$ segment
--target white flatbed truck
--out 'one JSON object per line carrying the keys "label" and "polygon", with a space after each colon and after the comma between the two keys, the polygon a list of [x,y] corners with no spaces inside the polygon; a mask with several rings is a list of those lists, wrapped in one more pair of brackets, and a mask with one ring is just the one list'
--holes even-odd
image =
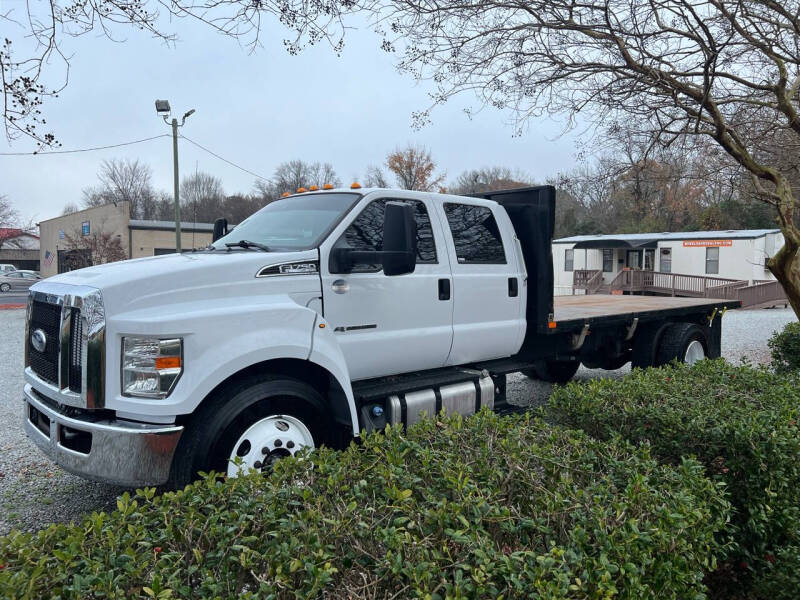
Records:
{"label": "white flatbed truck", "polygon": [[519,371],[548,381],[566,382],[582,363],[593,368],[616,369],[630,361],[640,368],[676,360],[691,362],[720,355],[721,315],[737,301],[643,296],[578,296],[553,298],[552,244],[555,188],[545,186],[487,193],[476,197],[381,189],[341,189],[297,194],[271,203],[227,233],[222,222],[209,249],[101,265],[55,276],[32,286],[28,300],[25,355],[24,424],[30,438],[60,466],[87,478],[130,486],[186,484],[200,471],[215,470],[233,477],[247,468],[267,471],[275,460],[321,444],[337,446],[388,424],[409,424],[441,410],[469,414],[485,406],[501,412],[511,410],[505,399],[505,375]]}

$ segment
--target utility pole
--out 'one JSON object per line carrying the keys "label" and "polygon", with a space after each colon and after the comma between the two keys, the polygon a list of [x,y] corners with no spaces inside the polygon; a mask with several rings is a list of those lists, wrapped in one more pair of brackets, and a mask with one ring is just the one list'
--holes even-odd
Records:
{"label": "utility pole", "polygon": [[181,242],[181,221],[180,212],[179,189],[179,177],[178,154],[178,123],[177,118],[173,118],[171,122],[173,137],[174,180],[174,208],[175,222],[176,244],[176,250],[178,254],[182,251]]}
{"label": "utility pole", "polygon": [[183,126],[187,118],[195,112],[195,109],[191,109],[184,114],[179,125],[177,118],[172,118],[170,123],[169,116],[171,112],[169,101],[165,100],[155,100],[155,107],[157,112],[167,124],[171,124],[173,139],[174,203],[176,242],[176,252],[181,253],[181,228],[180,211],[179,188],[178,146],[178,128]]}

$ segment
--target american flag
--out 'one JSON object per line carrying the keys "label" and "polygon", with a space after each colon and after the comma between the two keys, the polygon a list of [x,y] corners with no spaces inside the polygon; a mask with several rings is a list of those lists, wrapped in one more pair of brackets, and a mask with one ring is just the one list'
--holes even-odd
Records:
{"label": "american flag", "polygon": [[52,263],[54,258],[54,253],[51,253],[48,249],[45,253],[45,258],[44,262],[45,266],[49,267]]}

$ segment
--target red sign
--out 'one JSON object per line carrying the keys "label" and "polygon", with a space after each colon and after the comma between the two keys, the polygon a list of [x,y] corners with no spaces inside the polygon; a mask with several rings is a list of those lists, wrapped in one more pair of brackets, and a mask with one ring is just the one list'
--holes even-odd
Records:
{"label": "red sign", "polygon": [[732,240],[688,240],[683,242],[683,247],[711,247],[732,246]]}

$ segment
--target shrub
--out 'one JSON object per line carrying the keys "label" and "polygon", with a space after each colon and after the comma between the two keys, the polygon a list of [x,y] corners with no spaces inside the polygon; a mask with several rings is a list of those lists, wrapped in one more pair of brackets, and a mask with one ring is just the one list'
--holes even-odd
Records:
{"label": "shrub", "polygon": [[775,370],[780,373],[786,373],[800,370],[800,322],[793,322],[786,325],[782,331],[774,333],[771,337],[768,342],[772,357],[772,365]]}
{"label": "shrub", "polygon": [[734,510],[730,529],[735,541],[725,563],[712,579],[719,590],[738,588],[755,597],[796,599],[800,584],[800,432],[797,426],[800,409],[800,390],[798,377],[777,375],[767,370],[733,366],[719,360],[699,362],[693,369],[681,364],[674,368],[639,370],[620,380],[597,380],[556,390],[551,398],[549,407],[554,421],[575,426],[600,439],[610,439],[617,434],[635,443],[648,442],[654,456],[675,465],[688,456],[696,457],[704,464],[715,481],[724,483]]}
{"label": "shrub", "polygon": [[645,448],[636,449],[621,440],[605,443],[525,417],[502,418],[485,411],[476,417],[426,420],[403,435],[395,430],[373,435],[339,453],[324,448],[305,458],[280,460],[271,477],[251,476],[221,482],[209,477],[180,491],[157,496],[152,489],[122,495],[113,514],[95,513],[76,525],[53,525],[35,535],[16,533],[0,540],[0,593],[4,597],[114,598],[153,597],[232,598],[418,597],[523,598],[703,598],[703,571],[713,568],[722,549],[715,535],[724,525],[728,503],[695,460],[680,461],[674,466],[659,465]]}

